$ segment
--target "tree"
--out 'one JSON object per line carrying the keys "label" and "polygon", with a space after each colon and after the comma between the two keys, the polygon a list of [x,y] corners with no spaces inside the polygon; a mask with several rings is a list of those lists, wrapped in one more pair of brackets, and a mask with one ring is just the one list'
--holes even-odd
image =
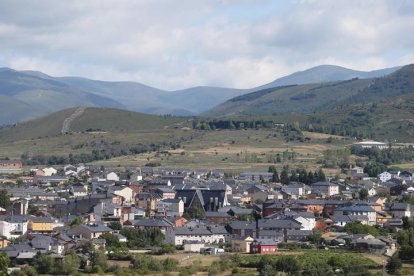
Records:
{"label": "tree", "polygon": [[122,224],[120,222],[116,221],[112,222],[107,226],[114,230],[121,230],[122,228]]}
{"label": "tree", "polygon": [[288,170],[285,168],[284,168],[281,173],[280,176],[280,181],[281,183],[286,185],[290,183],[290,179],[288,174]]}
{"label": "tree", "polygon": [[353,234],[369,234],[374,236],[378,236],[380,233],[378,229],[373,226],[367,225],[365,225],[358,221],[358,222],[347,223],[345,227],[345,231],[348,233]]}
{"label": "tree", "polygon": [[36,256],[34,260],[34,266],[37,272],[41,274],[53,274],[55,267],[55,259],[48,255],[40,255],[40,254]]}
{"label": "tree", "polygon": [[308,236],[308,240],[313,243],[318,245],[322,243],[323,240],[321,236],[321,232],[316,230],[313,230],[311,235]]}
{"label": "tree", "polygon": [[281,256],[276,262],[276,269],[279,271],[287,272],[288,273],[294,275],[301,269],[300,265],[298,261],[295,257],[289,256]]}
{"label": "tree", "polygon": [[68,250],[65,255],[65,256],[61,262],[56,262],[55,267],[56,265],[55,273],[60,274],[68,275],[72,275],[76,274],[79,268],[80,264],[80,259],[73,250]]}
{"label": "tree", "polygon": [[393,274],[399,269],[402,267],[402,263],[398,256],[398,253],[396,253],[389,259],[387,263],[386,268],[389,273]]}
{"label": "tree", "polygon": [[108,247],[111,248],[111,247],[118,248],[122,246],[120,242],[118,237],[115,235],[111,233],[104,233],[99,237],[105,239],[107,248]]}
{"label": "tree", "polygon": [[359,192],[359,197],[362,201],[363,200],[367,199],[368,195],[368,190],[364,188],[362,188]]}
{"label": "tree", "polygon": [[39,211],[39,207],[35,205],[31,204],[29,204],[28,207],[28,214],[32,214],[31,215]]}
{"label": "tree", "polygon": [[0,190],[0,207],[4,208],[5,209],[10,206],[10,196],[9,198],[7,190]]}
{"label": "tree", "polygon": [[83,243],[82,249],[82,253],[86,254],[88,253],[92,253],[94,250],[94,246],[92,242],[91,241],[87,241],[84,245]]}
{"label": "tree", "polygon": [[326,181],[326,177],[322,169],[320,168],[317,173],[317,177],[318,181]]}
{"label": "tree", "polygon": [[77,216],[71,223],[70,225],[73,226],[75,226],[83,224],[84,220],[83,217],[79,216]]}
{"label": "tree", "polygon": [[280,181],[279,176],[279,175],[275,166],[269,166],[268,172],[273,173],[272,180],[272,182],[276,183]]}
{"label": "tree", "polygon": [[106,254],[102,251],[96,250],[98,251],[95,251],[91,254],[90,259],[92,266],[95,271],[101,269],[104,271],[106,271],[108,267],[107,258]]}
{"label": "tree", "polygon": [[203,209],[201,208],[193,207],[189,207],[191,208],[188,208],[184,215],[184,218],[189,219],[204,219],[205,217],[205,213]]}
{"label": "tree", "polygon": [[7,270],[11,263],[9,258],[4,252],[0,254],[0,271],[3,273],[1,274],[7,275]]}

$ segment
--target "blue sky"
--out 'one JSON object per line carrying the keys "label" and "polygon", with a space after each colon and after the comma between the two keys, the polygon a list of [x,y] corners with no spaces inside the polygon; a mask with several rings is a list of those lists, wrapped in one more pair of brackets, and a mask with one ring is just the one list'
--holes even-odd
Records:
{"label": "blue sky", "polygon": [[338,0],[334,1],[316,0],[271,1],[263,0],[250,1],[242,0],[200,1],[194,0],[169,1],[157,0],[87,0],[62,1],[42,0],[36,1],[2,0],[0,4],[0,66],[23,70],[38,70],[54,76],[74,75],[103,80],[123,80],[136,81],[159,88],[171,90],[203,85],[247,88],[262,85],[290,73],[322,64],[333,64],[361,70],[370,70],[406,64],[414,62],[414,36],[410,34],[414,28],[414,1],[406,0]]}

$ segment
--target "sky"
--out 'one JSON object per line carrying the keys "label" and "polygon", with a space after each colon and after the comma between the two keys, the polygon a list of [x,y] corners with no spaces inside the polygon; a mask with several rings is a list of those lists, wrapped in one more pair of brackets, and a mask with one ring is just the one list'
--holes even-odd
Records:
{"label": "sky", "polygon": [[160,89],[173,90],[197,86],[218,86],[240,88],[250,88],[265,84],[288,74],[322,64],[332,64],[359,70],[371,70],[414,63],[414,0],[330,0],[250,0],[92,0],[57,1],[53,0],[0,0],[0,67],[8,67],[18,70],[37,70],[53,76],[77,76],[110,81],[137,81]]}

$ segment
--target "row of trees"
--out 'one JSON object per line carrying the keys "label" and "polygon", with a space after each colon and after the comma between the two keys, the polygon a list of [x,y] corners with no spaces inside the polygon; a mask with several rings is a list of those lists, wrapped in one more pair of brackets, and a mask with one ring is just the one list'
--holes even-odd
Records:
{"label": "row of trees", "polygon": [[310,184],[321,181],[326,181],[326,176],[322,169],[312,172],[311,170],[307,171],[306,169],[300,168],[302,169],[289,170],[289,166],[285,166],[279,176],[279,174],[275,166],[269,166],[268,172],[273,173],[273,177],[272,182],[279,182],[286,185],[290,184],[292,182],[299,182],[304,183],[309,185]]}
{"label": "row of trees", "polygon": [[67,156],[62,156],[50,155],[52,156],[36,155],[32,156],[27,153],[21,154],[21,159],[24,165],[57,165],[72,164],[87,163],[99,160],[106,160],[115,157],[121,156],[138,154],[147,152],[156,151],[160,149],[160,145],[137,145],[132,147],[126,148],[110,148],[97,150],[97,149],[92,150],[91,153],[74,154],[70,154]]}
{"label": "row of trees", "polygon": [[236,120],[225,119],[221,120],[193,120],[193,129],[205,130],[226,129],[244,129],[248,128],[252,129],[265,128],[271,128],[275,127],[275,121],[257,120]]}
{"label": "row of trees", "polygon": [[351,149],[351,153],[359,156],[368,157],[371,161],[382,164],[387,165],[396,164],[404,162],[409,162],[414,160],[414,147],[410,146],[402,148],[390,148],[386,149],[370,148],[364,148],[353,146]]}

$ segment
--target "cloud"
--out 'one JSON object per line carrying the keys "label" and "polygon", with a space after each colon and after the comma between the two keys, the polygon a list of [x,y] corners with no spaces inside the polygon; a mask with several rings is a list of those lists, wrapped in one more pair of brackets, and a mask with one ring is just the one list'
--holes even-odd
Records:
{"label": "cloud", "polygon": [[359,1],[273,1],[269,0],[253,1],[195,1],[191,0],[175,1],[160,0],[152,1],[139,0],[75,1],[66,2],[49,0],[35,1],[0,1],[0,39],[1,65],[20,69],[40,70],[51,75],[74,75],[107,80],[130,80],[165,89],[179,89],[192,86],[205,85],[245,88],[261,85],[284,75],[313,66],[330,63],[363,70],[369,70],[413,62],[414,37],[410,35],[414,25],[414,1]]}

